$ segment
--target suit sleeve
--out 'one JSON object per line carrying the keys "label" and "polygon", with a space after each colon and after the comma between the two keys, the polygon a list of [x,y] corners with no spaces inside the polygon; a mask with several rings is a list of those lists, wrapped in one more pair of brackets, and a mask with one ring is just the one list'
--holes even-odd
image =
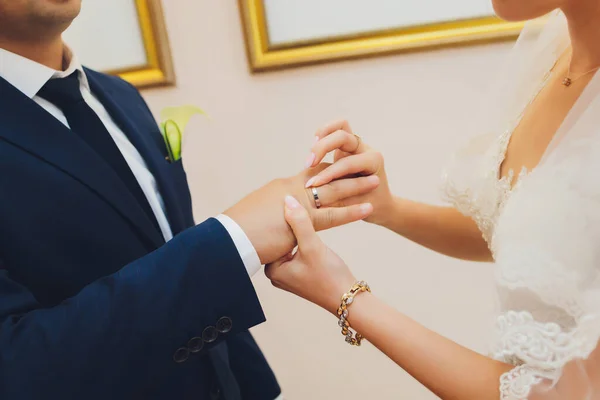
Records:
{"label": "suit sleeve", "polygon": [[[58,395],[77,394],[77,386],[110,395],[110,386],[118,383],[120,387],[133,391],[152,376],[159,376],[178,365],[175,360],[192,344],[206,351],[228,337],[262,323],[265,319],[253,286],[230,236],[218,221],[211,219],[182,233],[156,251],[124,267],[116,273],[91,283],[75,296],[52,308],[42,308],[27,289],[13,280],[4,268],[0,266],[0,399],[54,398]],[[214,328],[223,317],[227,318],[221,330],[220,335]],[[191,338],[202,338],[204,333],[208,341],[190,342]]]}

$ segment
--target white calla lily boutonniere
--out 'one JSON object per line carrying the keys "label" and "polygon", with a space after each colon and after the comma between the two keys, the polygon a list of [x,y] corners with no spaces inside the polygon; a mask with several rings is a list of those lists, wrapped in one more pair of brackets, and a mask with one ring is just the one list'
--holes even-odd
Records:
{"label": "white calla lily boutonniere", "polygon": [[175,162],[181,159],[183,136],[184,131],[191,117],[196,114],[205,115],[207,114],[201,109],[195,106],[187,105],[188,106],[169,107],[162,110],[160,116],[161,121],[160,125],[160,129],[164,139],[168,154],[168,160],[171,162]]}

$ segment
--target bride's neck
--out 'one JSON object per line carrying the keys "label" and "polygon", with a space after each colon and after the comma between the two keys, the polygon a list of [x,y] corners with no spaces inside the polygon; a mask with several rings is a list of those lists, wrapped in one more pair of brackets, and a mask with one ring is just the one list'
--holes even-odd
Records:
{"label": "bride's neck", "polygon": [[600,47],[598,44],[600,41],[600,1],[594,0],[588,1],[578,1],[577,4],[563,10],[568,21],[572,49],[571,70],[576,73],[583,73],[592,69],[600,66]]}

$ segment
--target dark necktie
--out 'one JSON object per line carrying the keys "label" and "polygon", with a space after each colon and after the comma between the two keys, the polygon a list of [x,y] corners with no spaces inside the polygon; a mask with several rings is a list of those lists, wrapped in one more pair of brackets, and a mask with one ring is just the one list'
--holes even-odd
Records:
{"label": "dark necktie", "polygon": [[81,93],[77,71],[65,78],[49,80],[37,94],[60,108],[66,117],[72,131],[85,141],[89,147],[110,165],[130,191],[158,230],[160,231],[158,223],[145,195],[125,159],[106,128],[98,116],[85,101]]}

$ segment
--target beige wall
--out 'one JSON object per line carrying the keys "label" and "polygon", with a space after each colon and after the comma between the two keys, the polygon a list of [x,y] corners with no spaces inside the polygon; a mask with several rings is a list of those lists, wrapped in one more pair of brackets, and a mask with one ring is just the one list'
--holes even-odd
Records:
{"label": "beige wall", "polygon": [[[316,128],[332,119],[346,117],[367,142],[385,153],[392,188],[399,195],[437,203],[440,171],[447,151],[462,139],[449,126],[458,126],[466,111],[472,108],[476,100],[475,94],[490,77],[489,69],[499,61],[508,44],[436,51],[311,67],[253,76],[248,72],[237,6],[234,0],[163,1],[170,35],[178,81],[178,87],[143,92],[156,116],[162,107],[191,102],[206,109],[212,120],[197,119],[190,126],[184,150],[184,158],[192,189],[197,220],[217,214],[245,194],[273,178],[296,173],[302,166]],[[323,233],[323,237],[348,263],[360,279],[368,280],[376,293],[398,309],[438,332],[479,351],[485,351],[487,325],[492,305],[491,267],[451,260],[420,248],[382,229],[362,223]],[[280,380],[288,400],[346,398],[423,400],[436,398],[370,345],[352,349],[344,343],[334,318],[313,306],[273,288],[261,272],[254,280],[269,321],[253,331]]]}

